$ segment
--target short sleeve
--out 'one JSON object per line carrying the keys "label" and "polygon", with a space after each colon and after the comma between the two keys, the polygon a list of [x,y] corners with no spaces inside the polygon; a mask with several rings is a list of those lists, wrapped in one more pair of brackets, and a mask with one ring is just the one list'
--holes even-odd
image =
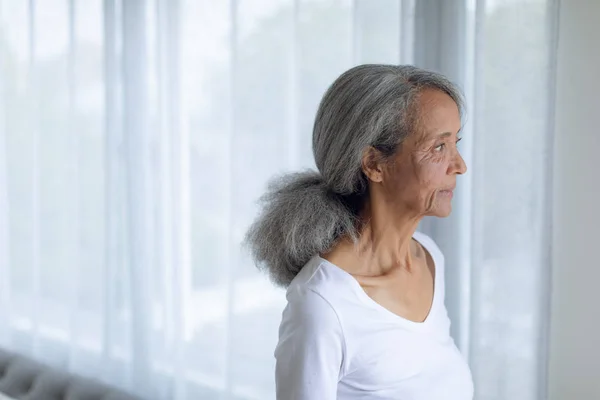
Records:
{"label": "short sleeve", "polygon": [[282,321],[279,332],[279,342],[275,351],[276,363],[276,384],[277,400],[333,400],[337,398],[337,386],[341,377],[342,365],[344,357],[344,341],[340,322],[336,313],[329,303],[317,293],[309,289],[303,288],[296,288],[294,292],[288,295],[288,304],[283,313]]}

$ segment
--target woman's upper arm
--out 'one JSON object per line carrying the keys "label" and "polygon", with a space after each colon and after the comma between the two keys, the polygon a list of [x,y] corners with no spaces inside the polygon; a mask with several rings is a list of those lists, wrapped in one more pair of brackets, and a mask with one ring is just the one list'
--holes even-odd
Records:
{"label": "woman's upper arm", "polygon": [[328,302],[318,294],[309,289],[294,293],[284,311],[279,333],[279,342],[275,351],[276,363],[276,388],[278,400],[332,400],[337,398],[337,385],[341,375],[342,364],[344,357],[344,339],[340,323],[337,314]]}

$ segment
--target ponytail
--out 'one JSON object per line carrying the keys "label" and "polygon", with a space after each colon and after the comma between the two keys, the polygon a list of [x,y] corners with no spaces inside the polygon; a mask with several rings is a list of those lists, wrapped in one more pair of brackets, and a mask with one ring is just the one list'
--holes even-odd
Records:
{"label": "ponytail", "polygon": [[357,216],[352,207],[344,197],[330,190],[319,173],[311,171],[285,175],[272,181],[267,192],[261,199],[262,211],[247,233],[245,241],[259,269],[266,270],[276,285],[287,287],[305,264],[315,255],[327,251],[342,236],[356,237],[356,226]]}

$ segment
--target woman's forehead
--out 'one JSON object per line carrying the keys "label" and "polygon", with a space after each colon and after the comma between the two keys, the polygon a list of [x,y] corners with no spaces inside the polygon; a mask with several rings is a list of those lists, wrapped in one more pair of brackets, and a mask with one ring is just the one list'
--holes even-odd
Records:
{"label": "woman's forehead", "polygon": [[419,116],[417,124],[420,135],[424,139],[443,134],[457,134],[461,127],[461,120],[459,110],[455,101],[447,94],[438,90],[425,90],[420,95],[418,101],[418,110]]}

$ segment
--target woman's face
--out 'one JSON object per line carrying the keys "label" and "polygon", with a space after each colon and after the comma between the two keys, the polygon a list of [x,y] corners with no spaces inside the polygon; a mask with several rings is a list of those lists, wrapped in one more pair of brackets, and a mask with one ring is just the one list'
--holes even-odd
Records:
{"label": "woman's face", "polygon": [[410,214],[446,217],[451,213],[451,201],[456,183],[456,175],[466,173],[466,166],[457,148],[461,126],[460,114],[456,103],[446,93],[436,90],[425,90],[420,94],[418,102],[419,114],[416,131],[404,141],[391,161],[384,164],[381,169],[381,186],[385,201],[402,210],[408,210]]}

